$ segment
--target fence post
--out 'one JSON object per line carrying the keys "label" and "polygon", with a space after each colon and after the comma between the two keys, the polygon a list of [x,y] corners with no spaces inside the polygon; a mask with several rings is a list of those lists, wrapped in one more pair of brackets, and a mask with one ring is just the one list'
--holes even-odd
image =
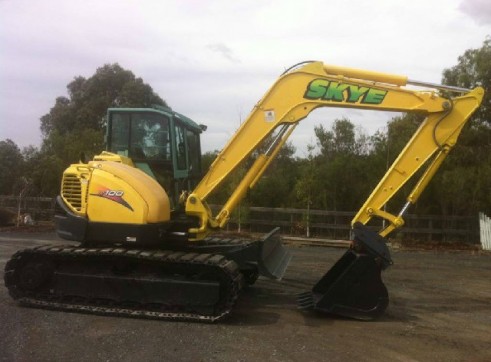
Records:
{"label": "fence post", "polygon": [[309,238],[310,236],[310,198],[308,199],[307,208],[307,217],[306,221],[307,225],[306,232],[306,237]]}
{"label": "fence post", "polygon": [[486,214],[480,212],[479,214],[480,228],[480,239],[483,251],[484,250],[491,250],[491,219],[485,215]]}

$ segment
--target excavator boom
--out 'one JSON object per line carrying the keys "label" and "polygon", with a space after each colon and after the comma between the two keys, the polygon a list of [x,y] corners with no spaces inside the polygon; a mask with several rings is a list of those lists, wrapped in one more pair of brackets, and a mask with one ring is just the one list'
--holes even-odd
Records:
{"label": "excavator boom", "polygon": [[[472,90],[413,81],[403,76],[328,65],[318,62],[308,62],[285,72],[255,106],[250,114],[232,138],[219,154],[204,177],[186,200],[186,213],[200,218],[200,227],[189,231],[199,239],[215,228],[225,226],[234,208],[249,189],[254,185],[298,123],[318,107],[333,107],[354,108],[385,111],[412,112],[426,115],[426,119],[362,207],[353,221],[366,224],[374,215],[389,220],[389,227],[381,233],[384,237],[391,231],[403,225],[401,215],[394,216],[383,211],[383,207],[418,170],[426,165],[427,169],[408,201],[414,203],[448,152],[455,144],[462,128],[481,102],[484,92],[480,87]],[[226,178],[265,140],[274,135],[266,152],[259,155],[223,208],[216,216],[212,215],[205,201],[213,191],[220,187]],[[439,90],[462,93],[458,97],[448,98],[440,95]],[[407,84],[424,85],[432,87],[424,90],[408,89]]]}

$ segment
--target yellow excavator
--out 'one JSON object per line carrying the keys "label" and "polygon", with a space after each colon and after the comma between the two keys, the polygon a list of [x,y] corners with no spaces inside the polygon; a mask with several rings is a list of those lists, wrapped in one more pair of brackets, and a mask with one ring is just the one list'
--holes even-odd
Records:
{"label": "yellow excavator", "polygon": [[[46,246],[19,251],[6,263],[4,280],[10,295],[22,305],[54,309],[139,317],[200,321],[217,321],[229,314],[243,285],[254,283],[259,275],[280,280],[290,260],[290,253],[283,247],[277,228],[258,240],[213,237],[212,233],[223,227],[242,198],[256,183],[297,125],[315,109],[321,107],[345,107],[384,111],[415,112],[427,117],[352,220],[353,236],[352,246],[312,289],[298,297],[299,307],[365,320],[376,318],[384,312],[388,304],[388,292],[381,279],[381,271],[392,264],[385,237],[404,224],[404,215],[410,205],[414,204],[456,142],[463,127],[480,104],[484,93],[482,88],[468,89],[412,81],[403,76],[335,66],[310,61],[298,64],[285,71],[257,104],[202,178],[200,160],[200,135],[206,127],[168,108],[109,109],[105,151],[90,161],[71,165],[64,173],[55,216],[58,235],[65,239],[79,241],[79,246]],[[207,204],[207,199],[244,160],[259,149],[263,149],[216,216]],[[397,216],[384,210],[384,206],[411,178],[419,178]],[[374,218],[384,219],[386,226],[377,232],[367,223]]]}

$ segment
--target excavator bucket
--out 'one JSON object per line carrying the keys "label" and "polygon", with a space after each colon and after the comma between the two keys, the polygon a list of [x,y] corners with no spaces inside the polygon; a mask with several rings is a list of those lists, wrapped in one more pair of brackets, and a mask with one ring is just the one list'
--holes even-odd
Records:
{"label": "excavator bucket", "polygon": [[281,279],[284,274],[291,259],[291,253],[283,245],[279,233],[280,228],[275,228],[261,240],[259,251],[258,266],[259,275],[274,279]]}
{"label": "excavator bucket", "polygon": [[354,240],[353,247],[344,254],[337,262],[316,284],[311,291],[299,295],[298,304],[300,309],[312,309],[318,311],[361,320],[371,320],[376,318],[384,312],[388,304],[388,295],[387,290],[381,278],[381,271],[392,264],[389,251],[384,241],[386,240],[360,223],[356,223],[354,227]]}

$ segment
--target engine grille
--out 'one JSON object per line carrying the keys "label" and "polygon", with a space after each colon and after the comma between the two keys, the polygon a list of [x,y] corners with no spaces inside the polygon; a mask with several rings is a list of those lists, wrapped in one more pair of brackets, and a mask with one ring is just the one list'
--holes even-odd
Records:
{"label": "engine grille", "polygon": [[82,189],[81,182],[77,174],[66,174],[63,176],[62,187],[62,191],[61,193],[66,202],[68,202],[72,208],[79,212],[82,211]]}

